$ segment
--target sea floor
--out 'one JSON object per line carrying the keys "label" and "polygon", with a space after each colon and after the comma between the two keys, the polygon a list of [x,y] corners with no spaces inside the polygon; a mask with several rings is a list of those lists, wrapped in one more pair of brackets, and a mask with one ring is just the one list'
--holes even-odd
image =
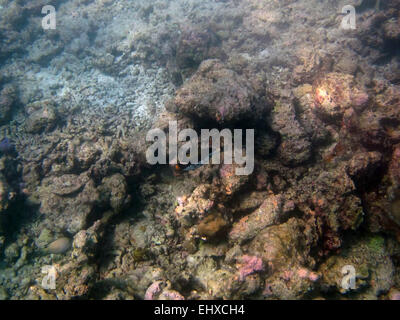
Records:
{"label": "sea floor", "polygon": [[[250,299],[327,299],[400,300],[400,1],[337,0],[333,1],[306,0],[54,0],[56,29],[44,29],[42,8],[49,3],[43,0],[0,0],[0,299],[142,299],[153,300]],[[151,165],[146,154],[152,144],[147,137],[152,128],[173,137],[171,123],[200,135],[202,129],[254,130],[254,152],[250,174],[237,175],[244,163],[201,164],[188,167],[181,163]],[[249,154],[250,147],[244,138],[239,151]],[[225,138],[220,148],[226,150],[230,141]]]}

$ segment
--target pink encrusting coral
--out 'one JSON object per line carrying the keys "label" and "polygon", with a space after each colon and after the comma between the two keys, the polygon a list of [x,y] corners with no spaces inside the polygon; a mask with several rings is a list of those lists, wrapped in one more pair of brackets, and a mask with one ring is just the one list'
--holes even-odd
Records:
{"label": "pink encrusting coral", "polygon": [[240,258],[239,269],[239,278],[242,282],[245,278],[245,277],[256,272],[263,271],[264,269],[264,265],[262,259],[256,256],[253,256],[245,255]]}
{"label": "pink encrusting coral", "polygon": [[162,281],[155,281],[146,291],[144,300],[153,300],[157,294],[158,295],[161,291],[161,285]]}
{"label": "pink encrusting coral", "polygon": [[390,294],[390,300],[400,300],[400,292],[398,291],[396,291]]}
{"label": "pink encrusting coral", "polygon": [[319,276],[319,275],[313,272],[312,271],[309,275],[309,280],[313,282],[317,281],[320,277]]}
{"label": "pink encrusting coral", "polygon": [[301,278],[303,279],[307,279],[313,282],[317,281],[319,279],[319,275],[314,272],[311,271],[305,268],[299,268],[297,271],[297,275]]}
{"label": "pink encrusting coral", "polygon": [[297,270],[297,273],[300,278],[304,278],[303,279],[308,277],[308,270],[304,268],[301,268]]}
{"label": "pink encrusting coral", "polygon": [[166,290],[162,292],[159,298],[159,300],[185,300],[185,299],[179,292],[172,290]]}

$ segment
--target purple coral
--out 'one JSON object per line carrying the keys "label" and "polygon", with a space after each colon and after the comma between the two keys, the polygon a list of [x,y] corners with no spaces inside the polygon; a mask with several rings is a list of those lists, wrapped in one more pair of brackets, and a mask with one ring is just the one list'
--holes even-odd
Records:
{"label": "purple coral", "polygon": [[264,269],[264,265],[262,259],[256,256],[253,256],[245,255],[241,257],[241,261],[239,271],[239,280],[244,281],[245,277],[256,272],[263,271]]}

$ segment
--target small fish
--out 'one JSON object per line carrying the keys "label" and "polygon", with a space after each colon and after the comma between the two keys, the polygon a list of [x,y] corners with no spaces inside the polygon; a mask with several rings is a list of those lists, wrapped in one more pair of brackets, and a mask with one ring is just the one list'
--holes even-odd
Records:
{"label": "small fish", "polygon": [[203,164],[201,162],[198,164],[192,164],[183,169],[184,172],[185,170],[185,172],[194,170],[202,166]]}
{"label": "small fish", "polygon": [[64,253],[70,249],[71,245],[71,241],[70,239],[66,237],[63,237],[56,240],[51,243],[45,248],[44,253],[51,254],[60,254]]}
{"label": "small fish", "polygon": [[217,150],[213,152],[208,156],[208,159],[206,158],[202,160],[198,163],[196,164],[192,164],[183,169],[183,171],[190,171],[195,170],[200,167],[206,164],[207,160],[211,158],[212,156],[218,152],[220,151],[218,150]]}

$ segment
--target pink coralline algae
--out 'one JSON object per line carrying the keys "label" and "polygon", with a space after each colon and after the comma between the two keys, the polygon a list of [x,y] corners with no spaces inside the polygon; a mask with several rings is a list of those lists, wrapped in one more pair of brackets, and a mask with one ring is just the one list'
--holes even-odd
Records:
{"label": "pink coralline algae", "polygon": [[245,277],[256,272],[263,271],[264,267],[262,259],[256,256],[253,256],[245,255],[241,257],[241,259],[239,271],[239,280],[244,281]]}
{"label": "pink coralline algae", "polygon": [[178,292],[174,290],[170,290],[170,283],[166,283],[163,281],[156,281],[147,288],[145,295],[145,300],[184,300],[184,297]]}
{"label": "pink coralline algae", "polygon": [[288,270],[283,271],[281,277],[284,281],[290,281],[297,278],[296,277],[296,276],[301,279],[308,280],[312,282],[317,282],[315,281],[319,280],[319,275],[316,273],[309,270],[305,268],[300,268],[294,271]]}
{"label": "pink coralline algae", "polygon": [[263,293],[264,296],[267,297],[272,296],[273,294],[272,288],[271,284],[267,283],[266,282],[265,287]]}
{"label": "pink coralline algae", "polygon": [[161,290],[161,285],[162,281],[155,281],[146,291],[144,300],[153,300],[155,296],[159,294],[160,293],[162,289]]}
{"label": "pink coralline algae", "polygon": [[163,291],[159,298],[159,300],[174,300],[176,301],[181,300],[185,300],[185,299],[179,292],[172,290],[166,290],[164,291]]}
{"label": "pink coralline algae", "polygon": [[394,292],[390,295],[390,300],[400,300],[400,292],[398,291]]}
{"label": "pink coralline algae", "polygon": [[281,278],[286,281],[290,281],[292,279],[293,275],[293,271],[291,271],[287,270],[283,272]]}
{"label": "pink coralline algae", "polygon": [[297,275],[302,279],[308,279],[313,282],[317,281],[319,278],[319,276],[315,273],[305,268],[301,268],[297,270]]}
{"label": "pink coralline algae", "polygon": [[307,278],[308,276],[308,270],[304,268],[299,268],[301,269],[298,269],[297,273],[300,278]]}

